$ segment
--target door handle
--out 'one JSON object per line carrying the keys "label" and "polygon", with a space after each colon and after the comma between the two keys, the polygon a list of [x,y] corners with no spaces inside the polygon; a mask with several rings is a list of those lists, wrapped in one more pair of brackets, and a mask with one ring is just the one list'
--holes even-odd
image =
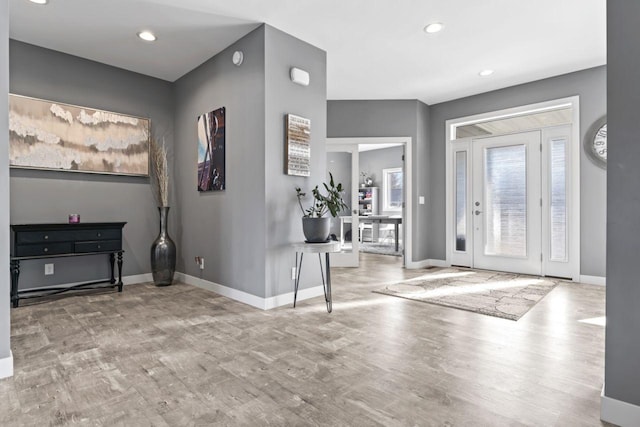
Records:
{"label": "door handle", "polygon": [[358,210],[355,209],[351,212],[355,215],[359,214],[358,213]]}
{"label": "door handle", "polygon": [[482,211],[478,210],[475,210],[475,215],[479,215],[483,212]]}

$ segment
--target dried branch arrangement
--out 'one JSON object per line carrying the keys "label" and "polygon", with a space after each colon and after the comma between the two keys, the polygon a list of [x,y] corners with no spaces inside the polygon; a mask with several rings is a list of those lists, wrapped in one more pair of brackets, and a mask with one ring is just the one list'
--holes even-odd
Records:
{"label": "dried branch arrangement", "polygon": [[169,180],[167,158],[167,150],[163,140],[161,145],[155,138],[151,138],[150,149],[152,180],[157,201],[163,207],[169,206],[168,202]]}

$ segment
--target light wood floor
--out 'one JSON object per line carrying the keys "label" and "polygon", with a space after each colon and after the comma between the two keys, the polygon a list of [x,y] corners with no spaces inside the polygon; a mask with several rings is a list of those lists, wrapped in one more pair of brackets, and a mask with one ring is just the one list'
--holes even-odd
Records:
{"label": "light wood floor", "polygon": [[603,370],[604,328],[577,320],[604,316],[604,288],[577,284],[560,284],[518,322],[372,293],[382,283],[423,275],[425,271],[400,269],[400,258],[363,254],[361,269],[333,269],[334,312],[327,315],[322,297],[302,302],[294,311],[290,306],[264,312],[182,283],[161,289],[148,284],[126,286],[124,292],[74,296],[12,310],[12,346],[15,364],[15,377],[0,381],[0,426],[27,425],[171,425],[307,425],[356,426],[376,425],[475,426],[598,426]]}

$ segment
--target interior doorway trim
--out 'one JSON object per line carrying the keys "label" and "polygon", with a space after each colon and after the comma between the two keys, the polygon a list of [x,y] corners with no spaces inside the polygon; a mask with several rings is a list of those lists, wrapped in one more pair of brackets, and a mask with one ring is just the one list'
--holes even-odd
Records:
{"label": "interior doorway trim", "polygon": [[327,144],[347,145],[362,144],[382,144],[395,143],[404,145],[405,160],[404,163],[404,194],[405,208],[403,222],[404,267],[409,269],[420,268],[424,266],[422,262],[414,262],[412,256],[413,205],[413,171],[412,158],[413,156],[412,137],[349,137],[347,138],[327,138]]}
{"label": "interior doorway trim", "polygon": [[571,280],[580,281],[580,161],[581,151],[579,109],[579,96],[564,98],[510,108],[447,120],[445,125],[446,141],[446,163],[445,167],[446,179],[446,212],[445,221],[446,265],[451,266],[452,253],[453,249],[452,239],[454,223],[453,219],[454,211],[452,172],[452,164],[453,158],[452,145],[455,135],[455,129],[460,126],[525,115],[564,108],[572,107],[571,130],[571,167],[570,178],[572,183],[571,196],[572,211],[570,227],[573,238],[570,242],[569,250],[574,255],[571,262]]}

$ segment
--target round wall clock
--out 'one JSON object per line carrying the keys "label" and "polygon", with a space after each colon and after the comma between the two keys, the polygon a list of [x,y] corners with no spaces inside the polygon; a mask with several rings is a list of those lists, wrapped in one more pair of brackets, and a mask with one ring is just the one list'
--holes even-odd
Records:
{"label": "round wall clock", "polygon": [[584,148],[590,159],[597,165],[603,168],[606,168],[607,160],[607,124],[606,115],[595,122],[588,131],[586,137],[584,144]]}

